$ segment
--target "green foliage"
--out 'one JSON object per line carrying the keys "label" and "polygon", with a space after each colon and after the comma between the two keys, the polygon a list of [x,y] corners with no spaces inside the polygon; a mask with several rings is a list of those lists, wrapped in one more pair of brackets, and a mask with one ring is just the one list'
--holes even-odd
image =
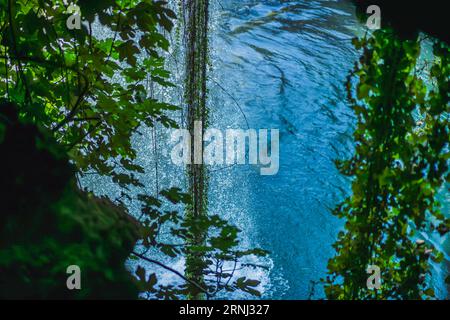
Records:
{"label": "green foliage", "polygon": [[[143,203],[142,218],[139,223],[130,218],[123,220],[122,212],[105,200],[100,201],[77,191],[72,179],[75,173],[82,174],[87,171],[109,176],[124,189],[123,196],[128,197],[127,188],[144,188],[135,175],[145,171],[132,161],[137,157],[130,140],[141,124],[152,128],[157,122],[167,127],[177,127],[168,115],[179,108],[154,99],[149,88],[172,86],[161,52],[168,49],[169,43],[164,34],[172,30],[175,16],[164,1],[140,0],[82,0],[72,1],[81,7],[82,28],[69,30],[65,23],[70,16],[63,0],[0,0],[0,95],[15,103],[21,121],[49,129],[63,150],[34,130],[27,135],[21,131],[16,136],[20,140],[3,147],[11,164],[9,179],[18,181],[18,187],[2,194],[7,199],[14,199],[0,222],[0,228],[5,227],[4,239],[9,239],[0,258],[4,278],[12,276],[1,295],[8,296],[8,288],[13,288],[14,295],[21,295],[16,285],[26,283],[21,289],[24,295],[40,297],[77,298],[112,297],[137,297],[136,290],[125,271],[123,263],[138,235],[146,249],[156,249],[169,257],[201,255],[187,266],[186,275],[195,270],[205,275],[205,282],[193,285],[189,281],[182,287],[157,285],[156,275],[146,276],[146,270],[139,268],[136,273],[140,290],[151,293],[158,298],[170,299],[189,296],[194,287],[200,287],[210,298],[222,290],[240,290],[257,295],[255,280],[243,279],[232,281],[233,271],[223,271],[228,262],[238,268],[238,259],[250,255],[265,255],[263,250],[237,250],[239,230],[217,216],[186,217],[178,212],[162,210],[164,203],[180,204],[192,209],[195,205],[190,196],[175,188],[161,191],[157,198],[141,194],[138,199]],[[89,285],[78,294],[70,295],[59,272],[72,263],[87,271]],[[19,146],[26,152],[55,149],[53,153],[34,163],[26,162],[30,158],[20,153],[12,156]],[[159,239],[160,231],[168,227],[173,236],[174,243],[162,243]],[[193,66],[204,80],[205,64],[187,62],[186,70]],[[39,279],[39,288],[30,287],[32,272]],[[206,42],[203,51],[195,53],[206,63]],[[198,79],[190,79],[193,95],[198,86]],[[5,126],[0,121],[0,142],[4,140]],[[78,170],[67,166],[67,153]],[[200,102],[191,100],[191,104],[205,104],[205,94]],[[206,29],[198,29],[206,40]],[[23,144],[20,139],[28,137],[28,144]],[[35,135],[37,145],[29,143]],[[14,216],[18,212],[24,212],[23,216]],[[197,186],[205,183],[199,178]],[[250,264],[241,267],[255,267]]]}
{"label": "green foliage", "polygon": [[[94,169],[101,174],[112,174],[113,164],[105,162],[113,156],[131,160],[135,158],[135,151],[130,144],[130,137],[142,123],[152,127],[156,121],[168,126],[176,126],[167,116],[167,111],[177,110],[175,106],[157,101],[148,95],[150,83],[168,86],[168,73],[164,68],[164,60],[157,52],[168,49],[169,42],[161,32],[171,30],[173,25],[171,19],[175,17],[164,1],[131,1],[125,0],[73,1],[81,7],[82,29],[69,30],[66,25],[69,14],[62,0],[43,1],[39,0],[2,0],[0,4],[0,74],[0,94],[21,105],[21,116],[52,129],[58,140],[71,151],[70,155],[80,170]],[[124,184],[134,182],[117,177]]]}
{"label": "green foliage", "polygon": [[[421,232],[438,232],[443,236],[448,230],[450,220],[442,215],[436,195],[449,176],[448,166],[450,133],[449,116],[449,47],[442,43],[435,43],[435,62],[430,74],[434,84],[430,92],[415,71],[421,42],[413,40],[402,40],[390,30],[379,30],[369,39],[354,39],[355,48],[362,49],[362,55],[348,79],[347,86],[348,96],[358,120],[354,136],[356,143],[356,154],[348,161],[337,161],[337,166],[343,174],[353,178],[352,188],[353,194],[337,207],[334,214],[346,220],[345,231],[341,232],[335,245],[336,257],[329,260],[325,290],[329,299],[418,299],[434,297],[433,289],[427,287],[426,275],[429,271],[429,257],[439,264],[443,256],[431,244],[420,239]],[[370,264],[381,267],[382,285],[381,290],[369,290],[365,284],[369,275],[365,272]],[[417,122],[413,114],[418,109],[423,120]],[[354,90],[353,85],[355,76],[358,81]]]}
{"label": "green foliage", "polygon": [[[254,264],[239,262],[242,258],[251,256],[260,257],[265,256],[267,252],[260,249],[242,250],[238,249],[240,230],[216,215],[202,215],[188,218],[179,212],[163,210],[161,208],[163,202],[153,197],[147,196],[141,196],[143,217],[142,218],[141,236],[143,240],[143,244],[147,251],[152,248],[156,248],[169,257],[173,258],[178,256],[193,257],[186,265],[186,277],[193,270],[200,270],[202,275],[202,282],[193,284],[189,282],[177,287],[172,285],[166,286],[156,286],[157,282],[156,276],[152,273],[147,280],[143,268],[137,267],[136,274],[140,280],[141,290],[162,299],[175,299],[191,295],[193,286],[208,298],[214,297],[221,291],[232,291],[239,290],[259,297],[260,293],[254,288],[259,285],[259,281],[241,278],[235,279],[234,274],[237,269],[252,268],[262,268]],[[174,188],[160,192],[162,196],[177,205],[192,206],[192,200],[188,194],[181,193],[179,189]],[[169,243],[160,240],[163,230],[170,233],[171,242]],[[190,240],[197,237],[202,234],[202,242],[194,242]]]}
{"label": "green foliage", "polygon": [[[13,116],[17,108],[10,104],[0,104],[0,127],[5,128],[4,139],[0,144],[2,179],[0,185],[0,202],[1,206],[0,227],[0,298],[69,299],[120,298],[131,299],[137,297],[138,289],[124,264],[138,237],[138,224],[128,217],[125,210],[113,204],[108,199],[99,199],[78,190],[73,177],[74,171],[64,151],[45,130],[39,129],[34,125],[21,123]],[[71,265],[78,265],[81,269],[81,282],[82,290],[68,290],[66,286],[67,275],[66,270]]]}

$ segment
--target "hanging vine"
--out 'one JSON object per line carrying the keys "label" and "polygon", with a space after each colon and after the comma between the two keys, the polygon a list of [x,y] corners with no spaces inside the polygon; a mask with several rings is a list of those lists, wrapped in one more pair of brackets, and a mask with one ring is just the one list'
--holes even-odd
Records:
{"label": "hanging vine", "polygon": [[[437,263],[443,261],[443,254],[422,238],[421,233],[439,232],[443,236],[448,230],[450,222],[441,212],[436,195],[449,177],[448,168],[450,132],[449,119],[449,46],[437,42],[434,47],[435,61],[430,73],[435,85],[430,91],[416,72],[417,59],[420,53],[420,40],[402,40],[390,29],[376,31],[371,38],[354,39],[355,48],[362,49],[362,56],[347,81],[348,99],[357,117],[357,126],[354,134],[356,153],[350,160],[336,162],[342,174],[353,178],[351,195],[335,209],[334,214],[345,219],[345,230],[339,233],[338,239],[334,246],[337,255],[328,262],[328,275],[325,280],[325,292],[329,299],[418,299],[434,297],[434,290],[427,285],[430,275],[430,259]],[[375,290],[367,288],[367,267],[377,265],[381,271],[381,289]],[[424,121],[418,121],[413,114],[417,109]]]}
{"label": "hanging vine", "polygon": [[[202,124],[200,140],[203,136],[205,128],[207,116],[206,95],[206,76],[208,45],[208,20],[209,0],[188,0],[184,1],[185,11],[185,32],[186,62],[185,83],[186,87],[185,92],[185,99],[187,107],[187,125],[192,137],[196,136],[195,127],[195,122],[201,122]],[[195,143],[191,143],[191,163],[187,168],[189,193],[192,197],[192,205],[188,207],[187,219],[193,221],[206,214],[207,199],[206,190],[207,179],[205,166],[196,160],[196,156]],[[203,281],[203,270],[206,266],[202,260],[202,252],[188,252],[186,266],[186,274],[199,284]],[[204,244],[205,236],[202,232],[195,232],[188,241],[195,245],[200,245]],[[191,288],[192,296],[198,298],[199,293],[195,288]],[[203,141],[199,142],[203,145]]]}

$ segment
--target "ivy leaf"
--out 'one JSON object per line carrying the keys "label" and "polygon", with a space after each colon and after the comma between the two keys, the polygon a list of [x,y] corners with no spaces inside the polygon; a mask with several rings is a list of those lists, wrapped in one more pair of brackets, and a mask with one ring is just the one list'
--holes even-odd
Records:
{"label": "ivy leaf", "polygon": [[260,281],[256,280],[246,279],[246,277],[241,277],[236,280],[235,284],[236,288],[237,288],[243,291],[259,297],[261,296],[261,293],[257,290],[253,288],[256,287],[260,284]]}
{"label": "ivy leaf", "polygon": [[136,47],[134,42],[132,40],[128,40],[128,41],[121,44],[117,47],[117,50],[119,54],[119,59],[123,61],[124,60],[128,62],[131,66],[135,67],[136,65],[136,55],[140,52],[138,47]]}
{"label": "ivy leaf", "polygon": [[160,194],[174,204],[182,203],[187,204],[191,203],[191,199],[190,195],[182,192],[180,188],[172,188],[170,189],[161,191]]}

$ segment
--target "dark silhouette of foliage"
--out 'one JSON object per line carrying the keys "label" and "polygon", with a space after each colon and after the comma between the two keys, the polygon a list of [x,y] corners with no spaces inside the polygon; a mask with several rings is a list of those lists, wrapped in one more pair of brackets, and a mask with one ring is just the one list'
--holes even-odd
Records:
{"label": "dark silhouette of foliage", "polygon": [[[111,298],[134,299],[138,293],[138,287],[131,275],[125,268],[125,262],[139,236],[137,222],[130,218],[124,209],[105,199],[100,199],[78,190],[74,177],[75,168],[71,165],[64,149],[58,144],[47,130],[19,120],[16,113],[18,108],[10,103],[0,103],[0,126],[1,130],[0,145],[0,168],[2,172],[0,187],[0,299],[98,299]],[[67,275],[66,268],[72,265],[78,265],[81,269],[81,290],[69,290],[66,286]]]}

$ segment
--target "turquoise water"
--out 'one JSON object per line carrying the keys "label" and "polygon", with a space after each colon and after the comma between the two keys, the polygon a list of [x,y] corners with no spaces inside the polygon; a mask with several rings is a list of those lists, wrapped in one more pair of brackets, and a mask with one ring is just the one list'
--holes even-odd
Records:
{"label": "turquoise water", "polygon": [[247,123],[252,128],[278,128],[280,132],[280,170],[276,176],[261,176],[257,167],[237,166],[212,173],[210,197],[212,211],[228,217],[245,231],[249,244],[258,245],[271,252],[272,267],[269,276],[270,284],[264,295],[276,299],[301,299],[324,297],[319,285],[312,291],[312,283],[325,275],[327,259],[333,256],[332,245],[342,224],[329,212],[347,193],[349,182],[338,173],[334,165],[334,159],[351,156],[352,148],[352,131],[354,120],[351,109],[345,103],[344,81],[358,55],[350,42],[359,29],[352,5],[347,1],[222,1],[212,37],[213,63],[210,106],[213,119],[211,126],[219,128],[247,128]]}

